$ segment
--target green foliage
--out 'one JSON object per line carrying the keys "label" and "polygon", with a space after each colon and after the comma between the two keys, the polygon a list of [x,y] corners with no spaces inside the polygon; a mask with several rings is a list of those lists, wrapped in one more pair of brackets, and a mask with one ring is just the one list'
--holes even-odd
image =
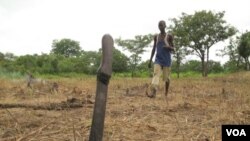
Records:
{"label": "green foliage", "polygon": [[24,55],[26,56],[21,56],[16,59],[15,61],[15,65],[17,70],[14,71],[16,71],[24,73],[27,72],[32,72],[36,70],[36,57],[31,55]]}
{"label": "green foliage", "polygon": [[[203,77],[207,75],[207,66],[205,60],[206,58],[208,63],[209,59],[209,50],[211,46],[220,41],[222,41],[235,34],[236,33],[236,29],[234,27],[227,25],[225,20],[223,20],[224,14],[224,12],[212,13],[214,12],[202,10],[204,11],[195,12],[195,14],[191,15],[190,15],[183,13],[181,17],[178,19],[174,19],[175,23],[177,23],[175,31],[177,35],[181,36],[182,44],[184,46],[190,47],[193,50],[194,54],[201,58],[202,66]],[[204,57],[207,56],[207,58]]]}
{"label": "green foliage", "polygon": [[171,19],[171,20],[173,24],[168,27],[167,28],[171,31],[174,36],[174,45],[175,51],[173,56],[174,58],[174,63],[172,63],[176,72],[177,72],[177,77],[179,77],[180,70],[180,66],[182,61],[185,57],[187,55],[191,53],[185,45],[188,44],[188,40],[187,40],[184,30],[183,32],[184,26],[183,28],[184,24],[181,23],[181,21],[175,18]]}
{"label": "green foliage", "polygon": [[231,38],[229,42],[229,45],[223,48],[225,49],[221,50],[221,54],[218,54],[223,57],[226,55],[230,56],[229,57],[229,61],[227,61],[224,65],[224,70],[227,72],[235,72],[240,70],[243,69],[243,58],[240,56],[238,48],[239,44],[239,37],[234,38],[236,39]]}
{"label": "green foliage", "polygon": [[[2,58],[0,61],[0,67],[4,68],[6,71],[13,72],[19,72],[23,74],[29,73],[46,74],[52,74],[56,75],[69,73],[68,74],[74,73],[85,74],[96,74],[97,69],[100,65],[101,57],[101,50],[97,51],[99,52],[93,51],[82,51],[81,55],[77,57],[66,57],[63,55],[52,54],[32,55],[27,55],[16,57],[14,58],[16,59],[5,59],[5,57],[3,53]],[[115,48],[113,51],[113,68],[114,72],[124,72],[128,71],[128,60],[127,56]]]}
{"label": "green foliage", "polygon": [[[149,64],[149,60],[141,62],[138,66],[138,70],[143,71],[149,71],[148,64]],[[153,68],[150,69],[153,70]]]}
{"label": "green foliage", "polygon": [[81,62],[78,62],[75,67],[77,67],[82,66],[77,70],[82,70],[83,73],[92,74],[96,74],[96,72],[100,64],[101,58],[101,53],[99,49],[99,52],[93,51],[84,51],[80,57]]}
{"label": "green foliage", "polygon": [[[53,78],[54,75],[65,77],[80,77],[86,75],[95,75],[101,61],[101,49],[98,51],[86,51],[80,50],[79,43],[69,39],[64,39],[60,41],[55,40],[53,43],[54,48],[52,49],[51,54],[33,55],[26,55],[18,57],[11,53],[5,53],[7,54],[0,53],[0,76],[15,77],[20,77],[29,72],[34,74]],[[173,76],[178,75],[181,71],[181,77],[196,77],[203,69],[202,61],[205,61],[205,51],[210,48],[214,40],[214,43],[224,39],[233,33],[233,27],[221,28],[226,30],[225,34],[215,33],[221,36],[217,38],[210,33],[200,33],[202,29],[193,29],[194,27],[199,25],[199,23],[204,27],[198,20],[202,20],[206,19],[206,14],[211,14],[211,12],[202,11],[197,15],[203,15],[202,19],[194,18],[197,14],[189,15],[184,14],[180,19],[175,19],[174,24],[169,27],[175,38],[176,52],[174,61],[172,67]],[[116,39],[116,43],[125,50],[129,51],[131,55],[128,57],[116,48],[113,49],[113,75],[116,77],[129,77],[132,71],[132,77],[147,77],[152,76],[153,68],[148,69],[148,61],[141,62],[141,56],[145,51],[146,47],[152,42],[153,37],[150,33],[149,35],[137,36],[133,39],[129,40]],[[249,62],[248,47],[249,39],[247,35],[243,34],[240,40],[232,41],[223,53],[230,56],[230,60],[225,64],[223,68],[219,62],[209,61],[207,63],[209,67],[208,72],[214,74],[223,73],[225,72],[238,70],[242,67],[244,62],[243,57],[248,58],[245,62]],[[191,60],[184,63],[182,61],[186,54],[192,53],[192,52],[197,54],[204,53],[203,60],[199,61],[195,60]],[[195,32],[199,33],[199,36],[203,36],[203,38],[196,37]],[[223,17],[224,13],[221,15],[217,13],[217,17]],[[222,27],[226,26],[224,22]],[[77,46],[73,49],[71,47],[73,46]],[[187,15],[190,19],[186,19]],[[215,29],[219,30],[215,25]],[[196,21],[198,25],[195,25]],[[221,24],[220,22],[215,24]]]}
{"label": "green foliage", "polygon": [[209,68],[208,72],[211,73],[220,73],[224,71],[223,67],[221,66],[220,62],[218,62],[210,60],[208,63]]}
{"label": "green foliage", "polygon": [[141,59],[140,55],[144,53],[146,51],[145,48],[151,43],[153,39],[153,35],[149,34],[147,35],[141,35],[135,36],[135,39],[131,39],[123,40],[120,38],[115,40],[115,42],[125,50],[127,50],[132,54],[128,57],[130,58],[129,63],[130,68],[132,73],[132,78],[134,75],[135,70],[136,72],[137,67],[141,60]]}
{"label": "green foliage", "polygon": [[5,60],[4,55],[4,54],[0,52],[0,63],[4,61]]}
{"label": "green foliage", "polygon": [[244,58],[248,58],[250,55],[250,32],[247,32],[241,35],[243,36],[240,37],[240,41],[238,49],[239,50],[239,54]]}
{"label": "green foliage", "polygon": [[230,60],[226,62],[223,67],[224,67],[224,71],[227,72],[236,72],[244,69],[244,66],[240,63],[233,60]]}
{"label": "green foliage", "polygon": [[60,41],[56,40],[53,40],[51,53],[58,55],[62,55],[66,57],[75,57],[80,55],[81,53],[81,48],[79,42],[69,39],[61,39]]}
{"label": "green foliage", "polygon": [[24,75],[22,73],[18,72],[10,72],[5,69],[1,67],[0,68],[0,78],[16,79],[19,79],[24,77]]}
{"label": "green foliage", "polygon": [[[201,62],[197,60],[190,60],[185,63],[180,65],[180,72],[183,73],[189,72],[200,73],[202,70]],[[219,73],[224,72],[224,69],[222,65],[218,62],[212,61],[213,60],[209,61],[208,66],[209,64],[209,73]],[[178,72],[176,70],[176,65],[173,65],[172,68],[172,72],[176,72],[178,77]]]}
{"label": "green foliage", "polygon": [[124,54],[122,52],[115,48],[113,48],[113,60],[112,64],[113,72],[124,72],[128,71],[129,68],[128,67],[129,58]]}
{"label": "green foliage", "polygon": [[12,61],[16,59],[16,56],[12,53],[8,53],[4,54],[4,59],[7,60]]}
{"label": "green foliage", "polygon": [[58,64],[59,72],[64,73],[69,73],[73,71],[74,69],[75,58],[63,58]]}
{"label": "green foliage", "polygon": [[131,73],[129,72],[124,72],[118,73],[114,72],[113,74],[112,72],[112,78],[126,77],[131,77]]}
{"label": "green foliage", "polygon": [[[81,56],[68,58],[64,56],[60,55],[48,54],[36,55],[26,55],[18,57],[14,60],[3,60],[0,65],[1,71],[1,77],[16,78],[24,76],[28,72],[44,77],[49,78],[53,78],[57,76],[60,77],[80,77],[88,75],[95,75],[98,67],[99,67],[101,59],[101,49],[97,52],[93,51],[83,52]],[[128,67],[128,58],[123,53],[118,50],[114,49],[113,76],[116,77],[131,77],[130,71]],[[192,60],[180,65],[180,73],[181,71],[180,77],[187,77],[192,76],[196,77],[196,73],[197,74],[201,72],[201,62],[196,60]],[[153,68],[148,69],[148,61],[146,61],[138,64],[133,76],[134,77],[144,77],[148,78],[148,77],[152,76]],[[209,72],[212,73],[222,73],[223,71],[222,66],[217,62],[210,61],[209,63],[210,67]],[[175,76],[176,70],[175,65],[173,65],[172,70],[173,76]]]}
{"label": "green foliage", "polygon": [[225,57],[223,56],[227,55],[229,56],[229,60],[232,61],[236,62],[236,60],[237,62],[240,56],[238,50],[238,46],[239,42],[238,37],[236,39],[230,38],[229,45],[223,48],[225,49],[221,50],[221,55],[219,56]]}
{"label": "green foliage", "polygon": [[189,77],[193,78],[197,78],[201,77],[200,74],[200,73],[192,71],[186,71],[188,72],[184,72],[180,73],[180,76],[178,77],[178,74],[174,72],[171,74],[171,77],[175,78],[179,78],[180,77],[185,78]]}
{"label": "green foliage", "polygon": [[183,72],[190,72],[188,71],[197,72],[201,72],[202,68],[201,70],[201,62],[197,60],[191,60],[187,62],[181,66],[182,73]]}
{"label": "green foliage", "polygon": [[247,33],[242,34],[240,38],[238,49],[239,53],[240,56],[244,58],[245,62],[245,68],[246,70],[250,70],[250,63],[249,59],[250,55],[250,32],[245,32]]}

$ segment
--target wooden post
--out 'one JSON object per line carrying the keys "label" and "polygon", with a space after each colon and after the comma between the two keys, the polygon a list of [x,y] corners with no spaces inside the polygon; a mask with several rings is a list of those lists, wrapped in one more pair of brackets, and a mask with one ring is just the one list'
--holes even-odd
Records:
{"label": "wooden post", "polygon": [[110,35],[106,34],[105,34],[102,39],[102,61],[98,70],[97,75],[97,80],[96,95],[94,109],[92,121],[92,124],[90,132],[89,141],[102,141],[104,125],[105,116],[106,106],[107,96],[109,80],[111,76],[112,72],[112,51],[114,44],[113,38]]}

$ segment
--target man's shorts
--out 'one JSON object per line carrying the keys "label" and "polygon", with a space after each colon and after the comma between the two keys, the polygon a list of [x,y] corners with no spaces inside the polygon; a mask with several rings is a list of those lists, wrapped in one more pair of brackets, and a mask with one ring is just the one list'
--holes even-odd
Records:
{"label": "man's shorts", "polygon": [[163,76],[163,80],[164,82],[168,82],[170,79],[171,67],[165,67],[158,64],[154,64],[154,72],[152,81],[152,85],[154,85],[158,86],[159,85],[159,81],[162,74]]}

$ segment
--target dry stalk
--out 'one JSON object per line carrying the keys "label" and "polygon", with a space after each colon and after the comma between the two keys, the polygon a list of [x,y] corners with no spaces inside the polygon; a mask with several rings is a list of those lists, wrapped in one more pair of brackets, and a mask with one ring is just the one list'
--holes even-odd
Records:
{"label": "dry stalk", "polygon": [[76,135],[74,123],[73,124],[73,131],[74,141],[76,141]]}
{"label": "dry stalk", "polygon": [[47,132],[42,134],[44,136],[48,136],[62,132],[61,128],[60,130],[55,131],[51,132]]}
{"label": "dry stalk", "polygon": [[15,129],[19,132],[17,133],[21,133],[20,127],[20,123],[19,122],[12,114],[8,109],[5,109],[10,116],[16,123],[17,128]]}
{"label": "dry stalk", "polygon": [[38,133],[38,134],[44,129],[50,125],[50,124],[54,122],[53,120],[51,123],[50,121],[50,123],[43,126],[37,130],[34,131],[22,137],[21,137],[15,141],[23,141],[27,139],[29,137],[34,135]]}
{"label": "dry stalk", "polygon": [[181,128],[180,129],[180,125],[177,118],[175,112],[174,114],[174,118],[175,118],[178,130],[180,130],[180,131],[182,135],[183,141],[185,141],[185,137],[183,132]]}
{"label": "dry stalk", "polygon": [[16,141],[16,138],[18,137],[8,137],[0,140],[3,141],[10,141],[15,140]]}
{"label": "dry stalk", "polygon": [[18,124],[19,124],[18,120],[16,119],[8,109],[6,109],[7,112],[14,121]]}

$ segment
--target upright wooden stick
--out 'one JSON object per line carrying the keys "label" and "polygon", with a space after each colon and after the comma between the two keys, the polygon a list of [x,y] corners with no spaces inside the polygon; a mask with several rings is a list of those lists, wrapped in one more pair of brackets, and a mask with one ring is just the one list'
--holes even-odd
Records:
{"label": "upright wooden stick", "polygon": [[97,76],[97,80],[96,95],[94,109],[92,121],[92,125],[91,127],[89,141],[102,141],[104,125],[105,116],[106,106],[107,96],[109,79],[110,79],[112,72],[112,51],[114,44],[113,38],[110,35],[106,34],[105,34],[102,39],[102,61],[100,66],[98,70]]}

